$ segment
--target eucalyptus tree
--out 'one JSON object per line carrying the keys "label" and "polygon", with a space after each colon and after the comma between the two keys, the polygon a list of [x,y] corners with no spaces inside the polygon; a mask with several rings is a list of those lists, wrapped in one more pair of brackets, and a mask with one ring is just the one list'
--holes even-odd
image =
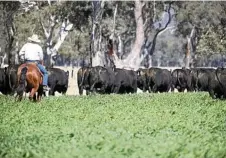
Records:
{"label": "eucalyptus tree", "polygon": [[11,53],[13,48],[13,44],[15,40],[15,31],[16,33],[14,22],[14,17],[16,13],[17,13],[20,6],[20,4],[19,2],[1,1],[0,4],[0,17],[1,15],[0,22],[0,37],[1,35],[0,42],[0,53],[2,60],[1,67],[3,66],[5,61],[6,57],[8,58],[8,64],[9,64],[13,63],[12,58],[13,54]]}
{"label": "eucalyptus tree", "polygon": [[178,25],[176,33],[177,35],[181,35],[185,38],[188,38],[187,46],[187,50],[185,56],[188,60],[184,66],[188,66],[190,61],[195,64],[198,58],[205,58],[209,57],[214,54],[225,54],[224,50],[226,45],[225,26],[225,6],[226,6],[224,2],[220,2],[214,1],[212,2],[198,1],[196,2],[175,2],[176,17]]}

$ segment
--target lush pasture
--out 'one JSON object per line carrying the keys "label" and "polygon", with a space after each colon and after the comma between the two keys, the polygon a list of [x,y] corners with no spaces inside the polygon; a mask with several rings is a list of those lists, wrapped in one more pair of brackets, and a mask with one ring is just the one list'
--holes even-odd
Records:
{"label": "lush pasture", "polygon": [[226,101],[212,100],[207,93],[171,93],[166,94],[147,94],[125,95],[110,95],[78,96],[66,96],[45,98],[41,103],[32,103],[27,100],[17,103],[10,97],[0,96],[0,157],[10,157],[14,158],[21,157],[34,157],[45,158],[50,157],[55,158],[86,157],[143,157],[179,157],[183,158],[202,157],[211,157],[215,158],[226,157]]}

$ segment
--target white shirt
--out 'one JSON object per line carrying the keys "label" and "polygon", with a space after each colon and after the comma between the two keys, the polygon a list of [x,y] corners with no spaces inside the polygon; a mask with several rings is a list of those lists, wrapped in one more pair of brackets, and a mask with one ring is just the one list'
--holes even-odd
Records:
{"label": "white shirt", "polygon": [[41,46],[37,45],[39,44],[31,43],[26,43],[21,49],[19,53],[19,56],[24,55],[24,59],[27,60],[39,60],[37,61],[43,60],[43,52]]}

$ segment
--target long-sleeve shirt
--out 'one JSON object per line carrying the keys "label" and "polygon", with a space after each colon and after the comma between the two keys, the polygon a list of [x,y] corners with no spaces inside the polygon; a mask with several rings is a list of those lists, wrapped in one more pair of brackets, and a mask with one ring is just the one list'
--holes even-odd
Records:
{"label": "long-sleeve shirt", "polygon": [[26,43],[21,49],[19,53],[19,56],[24,55],[25,60],[39,60],[37,61],[43,60],[43,52],[41,46],[37,45],[39,44],[31,43]]}

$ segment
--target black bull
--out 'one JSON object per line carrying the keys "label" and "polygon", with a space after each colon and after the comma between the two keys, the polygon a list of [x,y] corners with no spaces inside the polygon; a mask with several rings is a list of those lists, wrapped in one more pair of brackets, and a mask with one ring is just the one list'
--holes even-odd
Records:
{"label": "black bull", "polygon": [[10,95],[14,94],[16,89],[17,83],[17,70],[19,66],[20,65],[11,65],[8,67],[0,69],[0,92],[6,95]]}
{"label": "black bull", "polygon": [[217,69],[208,73],[208,89],[210,96],[214,99],[218,98],[223,99],[225,99],[226,97],[226,69],[224,68],[217,68]]}
{"label": "black bull", "polygon": [[215,69],[211,68],[192,68],[191,71],[192,85],[194,90],[197,91],[208,91],[209,89],[209,78],[210,76],[208,75],[214,75],[211,73],[215,73]]}
{"label": "black bull", "polygon": [[56,91],[63,94],[66,94],[68,88],[69,78],[69,72],[67,71],[62,70],[58,68],[48,68],[47,70],[49,75],[48,78],[48,85],[50,88],[49,95],[55,95],[55,93]]}
{"label": "black bull", "polygon": [[171,91],[174,91],[174,88],[177,88],[179,92],[184,92],[185,89],[187,89],[187,91],[193,91],[194,87],[193,89],[192,83],[191,70],[184,68],[180,69],[177,69],[173,70],[172,75],[172,80]]}
{"label": "black bull", "polygon": [[172,80],[170,71],[166,69],[154,68],[151,68],[147,69],[138,69],[137,73],[138,75],[138,79],[137,84],[138,82],[138,87],[143,90],[143,92],[147,91],[148,90],[150,92],[168,92],[170,89],[171,84]]}
{"label": "black bull", "polygon": [[79,69],[77,73],[77,83],[79,91],[79,94],[82,95],[83,93],[83,89],[87,90],[86,91],[87,96],[88,95],[90,88],[89,79],[89,75],[91,68],[92,67],[83,67]]}
{"label": "black bull", "polygon": [[137,75],[135,71],[116,68],[113,69],[100,66],[95,66],[97,67],[83,67],[78,70],[77,77],[77,81],[79,90],[79,94],[81,95],[84,89],[89,92],[108,93],[106,94],[113,93],[135,93],[137,90]]}

